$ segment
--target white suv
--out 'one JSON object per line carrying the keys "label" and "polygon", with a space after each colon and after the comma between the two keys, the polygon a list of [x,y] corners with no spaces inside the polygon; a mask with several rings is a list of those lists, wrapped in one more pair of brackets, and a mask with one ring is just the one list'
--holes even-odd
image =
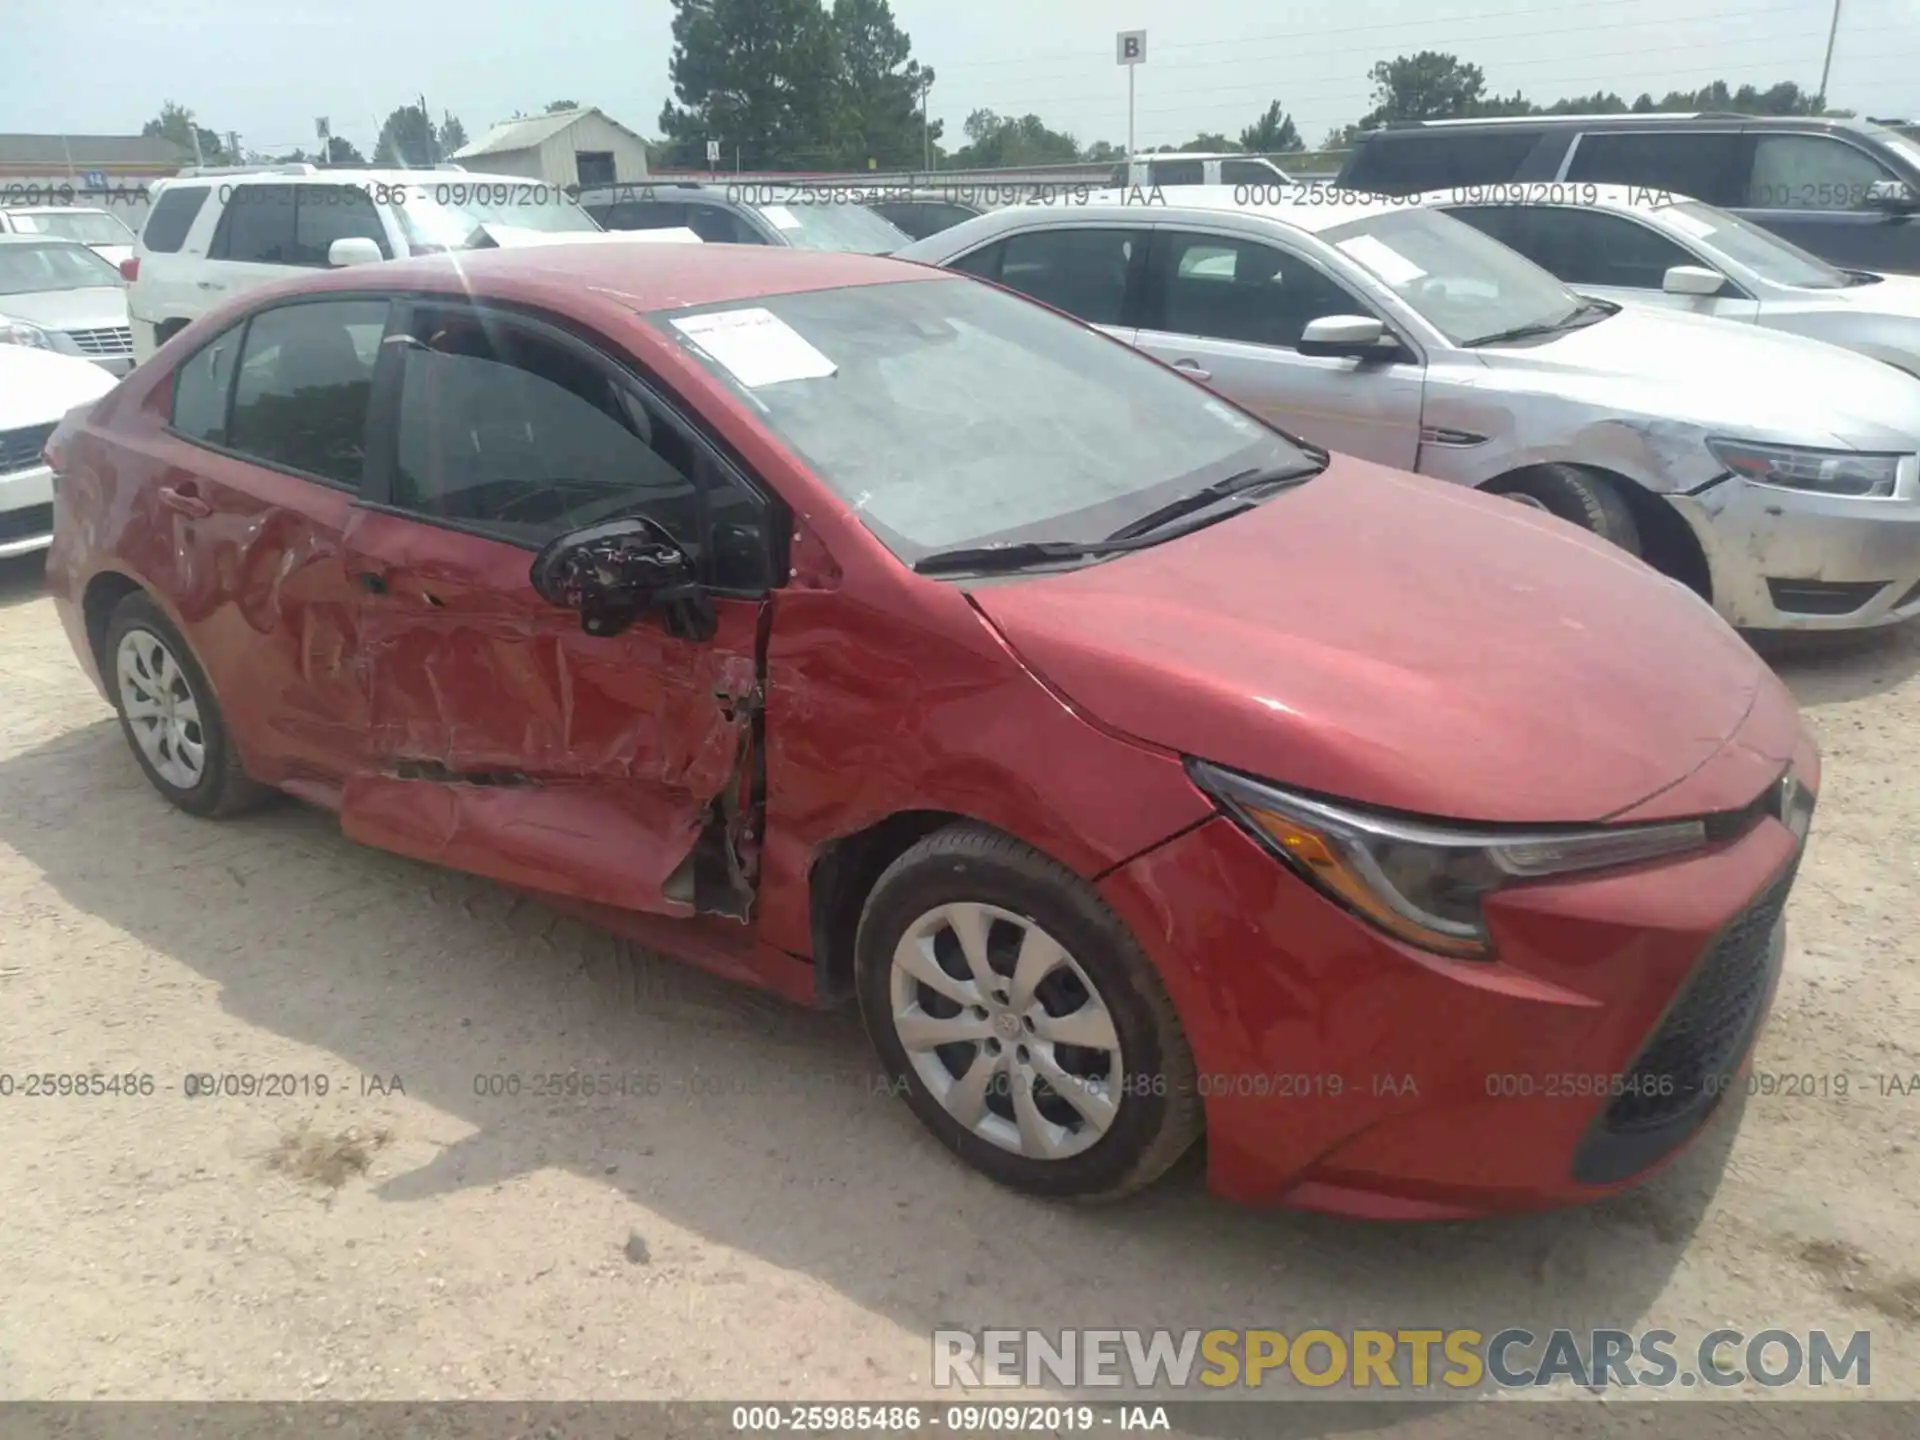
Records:
{"label": "white suv", "polygon": [[151,186],[151,209],[132,258],[120,267],[128,280],[135,356],[142,361],[183,326],[236,294],[306,270],[450,251],[599,236],[602,229],[563,188],[523,178],[477,174],[457,169],[413,170],[323,169],[305,164],[231,172],[190,172]]}

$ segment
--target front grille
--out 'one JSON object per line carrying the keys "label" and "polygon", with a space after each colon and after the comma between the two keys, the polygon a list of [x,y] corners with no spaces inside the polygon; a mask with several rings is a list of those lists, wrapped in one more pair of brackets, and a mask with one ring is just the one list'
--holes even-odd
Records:
{"label": "front grille", "polygon": [[110,357],[133,354],[132,330],[126,326],[93,329],[73,330],[65,332],[82,353],[89,356]]}
{"label": "front grille", "polygon": [[0,432],[0,475],[39,467],[42,463],[41,452],[56,428],[54,423]]}
{"label": "front grille", "polygon": [[46,503],[0,512],[0,544],[49,535],[53,528],[53,505]]}
{"label": "front grille", "polygon": [[1886,586],[1887,581],[1849,582],[1827,582],[1770,578],[1767,582],[1774,607],[1783,612],[1809,615],[1834,616],[1850,614],[1862,608]]}

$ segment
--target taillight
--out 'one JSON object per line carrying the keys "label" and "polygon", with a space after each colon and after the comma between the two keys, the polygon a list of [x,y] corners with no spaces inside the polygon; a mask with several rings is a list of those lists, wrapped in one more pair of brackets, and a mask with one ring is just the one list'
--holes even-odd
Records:
{"label": "taillight", "polygon": [[139,269],[139,259],[136,255],[119,262],[118,269],[124,279],[131,283],[137,281]]}

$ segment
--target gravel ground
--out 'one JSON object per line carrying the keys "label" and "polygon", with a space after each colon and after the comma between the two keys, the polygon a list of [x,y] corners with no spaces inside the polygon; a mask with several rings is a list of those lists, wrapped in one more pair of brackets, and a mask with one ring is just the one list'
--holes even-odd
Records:
{"label": "gravel ground", "polygon": [[[1920,632],[1769,650],[1818,728],[1828,764],[1821,813],[1792,908],[1789,963],[1758,1071],[1848,1078],[1849,1097],[1758,1094],[1728,1112],[1680,1163],[1633,1195],[1580,1211],[1464,1225],[1388,1228],[1229,1208],[1206,1197],[1192,1167],[1135,1204],[1090,1213],[1029,1203],[959,1169],[894,1098],[870,1091],[868,1055],[854,1016],[806,1014],[638,952],[496,887],[348,844],[325,815],[290,802],[227,824],[177,814],[150,790],[71,656],[33,562],[0,561],[0,1070],[151,1074],[153,1095],[0,1100],[1,1399],[874,1399],[927,1397],[933,1326],[1459,1326],[1872,1329],[1875,1394],[1920,1399],[1920,1093],[1898,1093],[1920,1069]],[[477,1093],[476,1078],[558,1071],[661,1076],[662,1093],[559,1101]],[[183,1099],[185,1072],[265,1072],[326,1079],[325,1097]],[[1487,1434],[1468,1416],[1405,1409],[1382,1434]],[[1576,1414],[1551,1430],[1594,1434]]]}

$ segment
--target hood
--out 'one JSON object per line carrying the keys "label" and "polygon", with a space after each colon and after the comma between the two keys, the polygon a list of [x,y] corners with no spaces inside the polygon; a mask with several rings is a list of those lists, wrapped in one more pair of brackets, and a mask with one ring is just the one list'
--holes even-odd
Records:
{"label": "hood", "polygon": [[501,248],[540,245],[610,243],[702,243],[700,237],[689,228],[679,227],[640,231],[581,231],[549,232],[521,227],[489,223],[483,227],[486,234]]}
{"label": "hood", "polygon": [[29,347],[8,344],[0,346],[0,431],[58,422],[70,409],[100,397],[115,386],[117,380],[102,367],[88,361]]}
{"label": "hood", "polygon": [[125,329],[130,323],[125,287],[108,285],[98,287],[4,295],[0,295],[0,314],[28,321],[44,328],[62,331],[116,327]]}
{"label": "hood", "polygon": [[1810,293],[1821,301],[1837,301],[1853,312],[1920,320],[1920,276],[1887,274],[1875,282],[1834,291],[1801,292]]}
{"label": "hood", "polygon": [[1339,456],[1326,474],[1253,510],[1166,543],[1076,571],[975,585],[971,598],[1030,667],[1087,715],[1137,739],[1322,795],[1436,817],[1491,822],[1595,822],[1641,802],[1706,766],[1778,680],[1706,603],[1625,554],[1540,511]]}
{"label": "hood", "polygon": [[1707,430],[1749,438],[1850,448],[1911,450],[1920,431],[1920,381],[1873,359],[1810,338],[1719,319],[1629,306],[1608,319],[1542,341],[1474,349],[1503,389],[1516,384],[1595,401],[1617,410],[1689,422]]}

